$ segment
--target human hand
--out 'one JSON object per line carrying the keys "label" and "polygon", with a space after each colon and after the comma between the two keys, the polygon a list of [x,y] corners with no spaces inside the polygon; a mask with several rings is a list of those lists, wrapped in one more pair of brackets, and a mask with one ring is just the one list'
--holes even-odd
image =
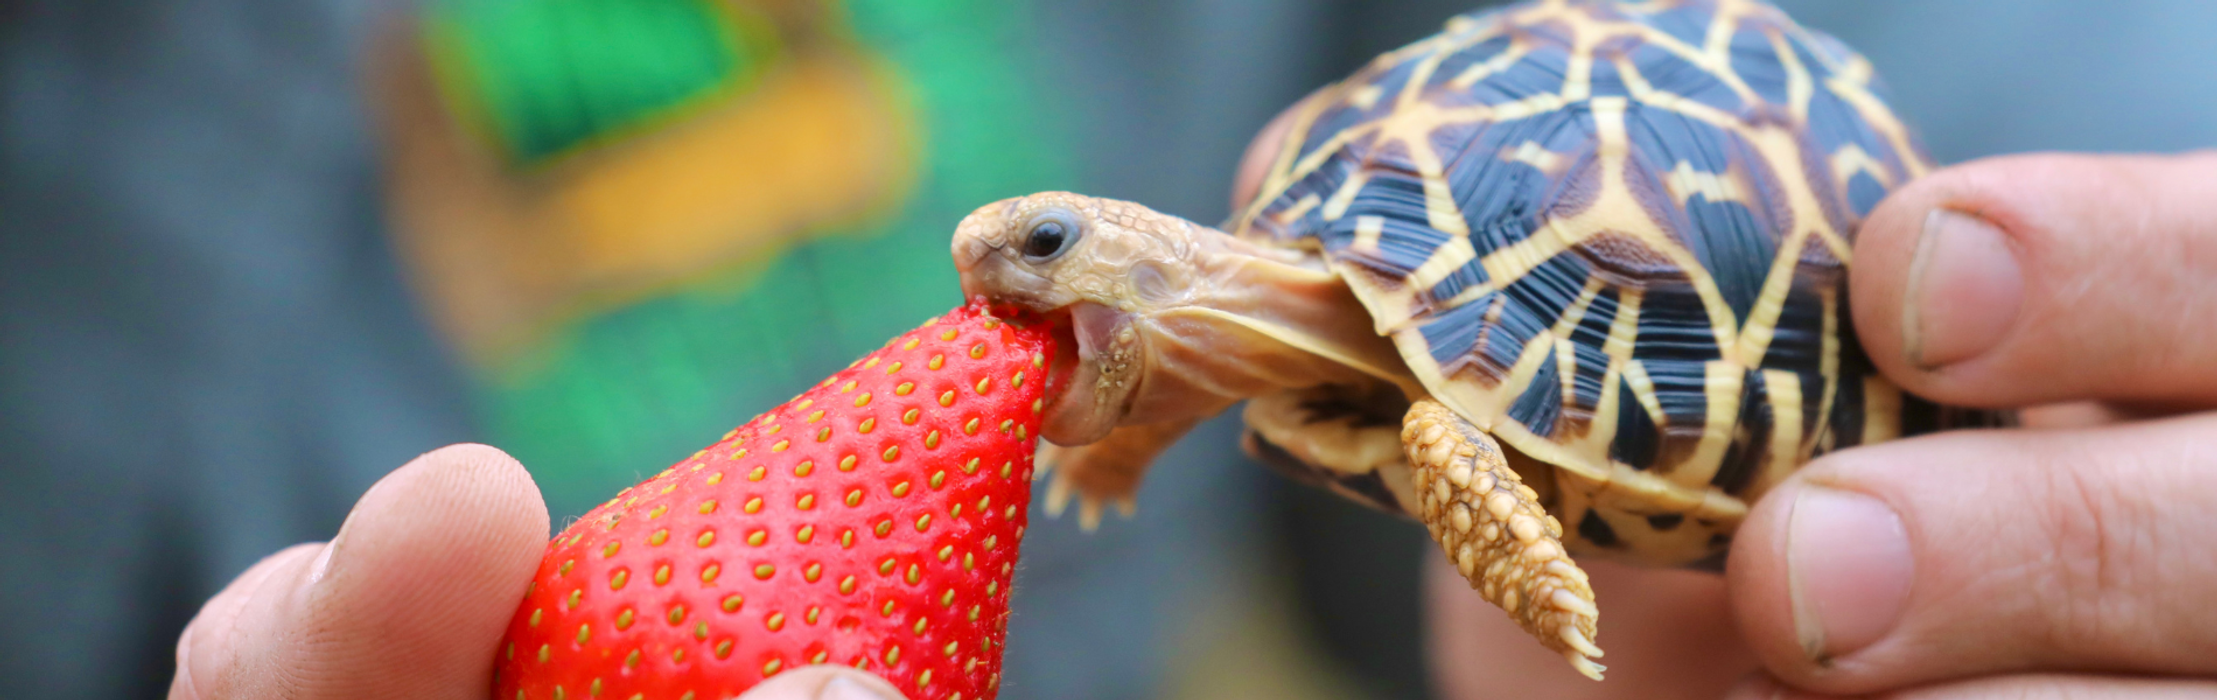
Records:
{"label": "human hand", "polygon": [[1725,579],[1603,565],[1590,568],[1603,609],[1610,681],[1596,685],[1570,674],[1482,601],[1443,566],[1428,581],[1435,665],[1446,697],[1717,697],[1745,675],[1729,697],[1821,697],[1827,693],[1912,698],[2217,696],[2217,549],[2217,412],[2217,279],[2217,153],[2169,158],[2047,155],[1991,159],[1949,168],[1903,187],[1871,214],[1854,248],[1853,305],[1862,341],[1884,373],[1911,391],[1947,403],[1984,406],[2072,405],[2028,413],[2028,429],[1943,434],[1847,450],[1822,458],[1763,498],[1739,531]]}
{"label": "human hand", "polygon": [[[168,696],[173,700],[303,700],[382,697],[487,699],[496,647],[547,545],[549,521],[544,503],[524,467],[499,450],[479,445],[457,445],[426,454],[390,474],[364,494],[331,544],[300,544],[270,556],[243,573],[203,607],[178,642],[178,670]],[[744,700],[891,700],[901,695],[878,677],[841,666],[811,666],[784,673],[743,695]]]}

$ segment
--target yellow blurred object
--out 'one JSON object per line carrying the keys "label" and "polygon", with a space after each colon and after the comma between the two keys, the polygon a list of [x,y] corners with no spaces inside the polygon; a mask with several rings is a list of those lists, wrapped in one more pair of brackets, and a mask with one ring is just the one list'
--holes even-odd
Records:
{"label": "yellow blurred object", "polygon": [[860,214],[897,199],[915,160],[913,140],[892,89],[894,85],[860,60],[817,60],[770,73],[757,91],[723,113],[646,139],[606,163],[590,156],[565,165],[579,174],[550,195],[550,206],[573,223],[576,275],[620,287],[686,273],[714,261],[758,256],[796,232],[825,221],[850,221]]}
{"label": "yellow blurred object", "polygon": [[415,41],[402,41],[380,56],[379,85],[390,149],[390,189],[399,244],[441,328],[479,365],[499,365],[532,347],[570,318],[636,301],[700,277],[764,263],[811,232],[845,229],[892,211],[909,191],[919,155],[911,106],[891,68],[832,37],[798,42],[746,90],[691,110],[657,127],[586,145],[542,168],[516,168],[459,121]]}

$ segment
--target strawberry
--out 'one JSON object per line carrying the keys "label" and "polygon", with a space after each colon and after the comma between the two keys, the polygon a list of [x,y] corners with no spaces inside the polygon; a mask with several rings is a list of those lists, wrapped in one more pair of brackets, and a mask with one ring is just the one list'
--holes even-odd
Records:
{"label": "strawberry", "polygon": [[553,539],[498,652],[495,697],[539,700],[584,699],[723,700],[782,671],[816,663],[847,664],[878,674],[917,700],[990,700],[997,692],[1012,573],[1025,523],[1052,337],[1040,324],[1025,327],[994,318],[975,302],[912,331],[792,400],[725,435],[723,439],[589,512]]}

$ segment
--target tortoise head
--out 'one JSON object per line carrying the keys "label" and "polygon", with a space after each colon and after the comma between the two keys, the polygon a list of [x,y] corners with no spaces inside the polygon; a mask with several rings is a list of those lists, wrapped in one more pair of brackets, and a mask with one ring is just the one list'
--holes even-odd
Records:
{"label": "tortoise head", "polygon": [[[1290,386],[1308,386],[1344,375],[1348,358],[1392,353],[1371,330],[1370,319],[1335,276],[1302,263],[1305,253],[1260,245],[1133,203],[1060,192],[1047,192],[995,202],[975,211],[959,224],[951,248],[965,294],[1040,312],[1055,323],[1061,340],[1042,433],[1049,441],[1066,446],[1094,443],[1118,425],[1194,419],[1214,414],[1240,400]],[[1369,351],[1317,351],[1365,343]]]}
{"label": "tortoise head", "polygon": [[1041,312],[1055,323],[1062,340],[1042,435],[1055,444],[1078,445],[1097,441],[1132,413],[1147,383],[1152,355],[1142,344],[1149,334],[1145,318],[1190,301],[1196,249],[1204,234],[1222,237],[1205,228],[1133,203],[1062,192],[1046,192],[990,203],[967,216],[957,228],[952,250],[964,293]]}

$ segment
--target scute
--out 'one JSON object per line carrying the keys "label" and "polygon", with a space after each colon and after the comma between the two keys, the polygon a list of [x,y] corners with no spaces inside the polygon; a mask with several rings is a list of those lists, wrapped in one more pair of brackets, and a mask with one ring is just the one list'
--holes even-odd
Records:
{"label": "scute", "polygon": [[1386,55],[1306,103],[1253,204],[1234,218],[1232,231],[1251,240],[1319,250],[1362,299],[1433,396],[1519,452],[1568,472],[1562,518],[1632,550],[1680,561],[1708,554],[1750,500],[1816,453],[1937,426],[1939,412],[1877,379],[1848,329],[1844,275],[1856,227],[1886,191],[1926,170],[1926,159],[1884,102],[1867,61],[1756,0],[1619,3],[1531,2],[1449,21],[1447,31]]}

